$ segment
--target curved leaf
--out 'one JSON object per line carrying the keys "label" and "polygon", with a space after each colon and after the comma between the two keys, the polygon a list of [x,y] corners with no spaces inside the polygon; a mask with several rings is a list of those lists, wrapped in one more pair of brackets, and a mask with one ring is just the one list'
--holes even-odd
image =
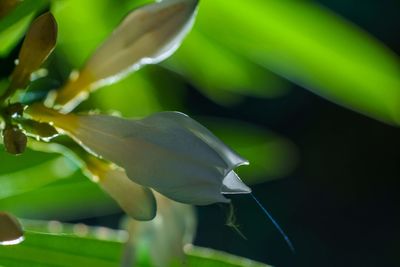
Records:
{"label": "curved leaf", "polygon": [[[5,247],[0,245],[0,264],[7,266],[38,266],[42,267],[53,266],[67,267],[84,266],[113,267],[120,266],[121,257],[123,248],[124,232],[109,229],[104,227],[96,228],[80,225],[62,224],[58,222],[42,223],[24,222],[26,230],[25,237],[25,241],[18,245]],[[207,266],[230,267],[246,267],[250,266],[259,267],[268,267],[268,265],[257,262],[210,249],[199,248],[190,246],[185,250],[188,257],[188,266],[197,267]],[[62,231],[54,232],[55,226],[58,229],[65,229],[65,232]],[[145,262],[143,266],[152,266]],[[145,239],[140,242],[146,242]],[[78,229],[84,230],[83,232]]]}
{"label": "curved leaf", "polygon": [[33,167],[12,173],[0,175],[0,199],[6,198],[11,196],[16,195],[34,190],[52,182],[65,178],[69,177],[78,169],[76,165],[71,163],[69,160],[63,157],[58,157],[58,158],[48,161]]}
{"label": "curved leaf", "polygon": [[381,43],[360,29],[336,15],[313,3],[304,1],[255,0],[250,3],[245,1],[231,1],[216,0],[201,2],[197,22],[197,27],[228,47],[284,77],[313,91],[318,94],[342,105],[382,121],[394,124],[400,124],[400,62],[398,57]]}
{"label": "curved leaf", "polygon": [[42,9],[48,4],[48,0],[25,0],[20,3],[13,8],[7,15],[0,19],[0,56],[2,57],[7,55],[10,51],[22,37],[27,28],[35,13]]}
{"label": "curved leaf", "polygon": [[228,104],[241,95],[248,95],[258,97],[273,98],[282,96],[288,92],[287,83],[274,74],[237,53],[218,43],[217,42],[198,30],[193,30],[184,41],[182,45],[171,59],[166,61],[165,65],[183,75],[194,83],[210,98],[220,103]]}

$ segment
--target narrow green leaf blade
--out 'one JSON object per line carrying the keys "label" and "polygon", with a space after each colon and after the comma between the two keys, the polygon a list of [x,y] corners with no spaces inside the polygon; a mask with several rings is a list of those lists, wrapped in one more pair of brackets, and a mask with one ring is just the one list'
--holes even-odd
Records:
{"label": "narrow green leaf blade", "polygon": [[8,28],[0,32],[0,55],[1,57],[5,57],[23,36],[29,25],[33,17],[32,14],[23,18]]}
{"label": "narrow green leaf blade", "polygon": [[[25,241],[18,245],[10,246],[0,246],[0,266],[58,266],[62,267],[85,266],[111,267],[120,266],[124,239],[123,231],[117,231],[106,228],[86,227],[86,232],[79,235],[77,231],[73,232],[67,231],[63,233],[55,233],[50,231],[52,223],[25,221],[26,234],[25,235]],[[226,253],[204,248],[190,246],[185,249],[187,256],[188,266],[195,267],[210,267],[214,266],[223,267],[268,267],[269,265],[264,264]],[[79,229],[78,225],[63,224],[59,223],[60,229]],[[39,224],[42,231],[37,232]],[[107,232],[108,237],[103,234]]]}
{"label": "narrow green leaf blade", "polygon": [[69,266],[87,266],[114,267],[119,259],[120,243],[113,241],[103,241],[90,238],[80,237],[75,235],[63,234],[59,235],[44,233],[37,233],[27,231],[25,235],[25,240],[21,245],[9,246],[4,246],[0,247],[0,264],[3,264],[3,260],[20,264],[27,262],[34,264],[29,266]]}
{"label": "narrow green leaf blade", "polygon": [[200,90],[212,99],[220,103],[229,103],[231,98],[228,94],[232,94],[237,96],[244,95],[248,95],[258,97],[273,98],[285,95],[288,91],[285,81],[269,71],[217,42],[198,30],[193,30],[187,37],[182,45],[172,57],[172,58],[166,61],[164,65],[183,75],[197,85]]}
{"label": "narrow green leaf blade", "polygon": [[0,210],[6,211],[14,214],[20,217],[35,219],[50,219],[55,218],[67,220],[79,219],[110,214],[120,211],[117,204],[95,184],[85,177],[84,178],[80,171],[70,178],[59,181],[47,186],[22,194],[6,198],[0,200]]}
{"label": "narrow green leaf blade", "polygon": [[0,20],[0,57],[6,56],[10,51],[23,36],[29,24],[33,17],[37,12],[41,10],[48,4],[49,0],[25,0],[20,3],[8,14]]}
{"label": "narrow green leaf blade", "polygon": [[284,77],[320,95],[349,108],[382,121],[393,124],[400,124],[400,65],[399,57],[378,41],[352,24],[323,8],[311,2],[302,1],[255,0],[250,3],[245,1],[216,1],[202,1],[200,6],[197,26],[204,32],[245,56]]}
{"label": "narrow green leaf blade", "polygon": [[60,157],[48,161],[33,167],[12,173],[5,174],[0,176],[0,199],[6,198],[11,196],[16,195],[34,190],[53,182],[58,180],[66,178],[72,175],[78,168],[78,167],[65,157]]}

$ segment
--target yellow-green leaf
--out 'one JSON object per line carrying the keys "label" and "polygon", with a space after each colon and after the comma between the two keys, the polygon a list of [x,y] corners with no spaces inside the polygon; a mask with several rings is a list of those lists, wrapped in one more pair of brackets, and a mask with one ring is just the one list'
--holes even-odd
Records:
{"label": "yellow-green leaf", "polygon": [[254,0],[250,3],[246,1],[232,1],[215,0],[200,2],[199,14],[197,23],[197,27],[225,45],[255,62],[328,99],[354,110],[380,120],[393,124],[400,124],[400,65],[399,57],[377,40],[359,28],[335,14],[311,2],[305,1]]}

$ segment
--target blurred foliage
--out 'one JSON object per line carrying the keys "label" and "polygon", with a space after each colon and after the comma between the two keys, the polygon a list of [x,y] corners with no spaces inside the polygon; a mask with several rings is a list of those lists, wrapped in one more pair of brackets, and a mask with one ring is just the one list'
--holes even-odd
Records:
{"label": "blurred foliage", "polygon": [[235,52],[260,65],[333,101],[357,111],[386,122],[396,124],[400,124],[400,65],[398,56],[360,29],[325,9],[309,1],[296,1],[254,0],[250,3],[241,1],[226,2],[221,0],[202,1],[197,22],[197,28]]}
{"label": "blurred foliage", "polygon": [[[95,92],[90,100],[83,104],[81,110],[98,109],[104,112],[117,112],[127,117],[139,117],[167,109],[185,111],[188,83],[221,106],[238,104],[244,97],[265,98],[279,98],[291,93],[289,89],[290,82],[297,84],[329,100],[378,120],[396,125],[400,125],[400,65],[398,56],[373,37],[348,21],[311,1],[278,0],[227,1],[219,0],[201,0],[195,27],[175,55],[159,66],[147,67],[119,82]],[[0,148],[0,209],[24,218],[72,220],[112,214],[119,211],[117,205],[94,184],[84,177],[76,164],[64,156],[29,150],[15,159]],[[19,43],[32,19],[48,7],[52,11],[59,25],[59,37],[56,52],[47,62],[49,75],[35,81],[29,90],[33,99],[44,96],[48,90],[58,87],[68,76],[71,70],[81,67],[85,61],[130,10],[149,1],[129,0],[59,0],[55,1],[37,0],[25,0],[7,12],[0,20],[0,57],[9,59],[10,53]],[[120,240],[102,240],[94,236],[84,237],[66,231],[67,225],[62,233],[49,233],[45,227],[31,231],[32,222],[26,224],[26,240],[22,245],[14,247],[0,247],[0,264],[9,266],[53,266],[118,266],[123,244]],[[260,126],[233,120],[205,117],[201,121],[219,137],[251,162],[250,167],[243,167],[238,171],[245,182],[253,184],[288,176],[295,167],[297,160],[296,147],[289,140]],[[193,248],[186,252],[190,266],[266,266],[212,250]],[[6,77],[1,77],[3,87]]]}
{"label": "blurred foliage", "polygon": [[[4,246],[0,247],[0,264],[11,267],[24,266],[38,266],[42,267],[59,266],[92,266],[105,267],[120,266],[121,258],[121,253],[128,234],[122,230],[114,230],[103,227],[91,227],[81,224],[72,225],[70,224],[62,224],[56,221],[47,222],[33,221],[24,221],[25,231],[25,241],[21,244],[17,246]],[[246,259],[209,249],[191,247],[186,249],[186,259],[188,266],[203,266],[236,267],[246,266],[263,267],[267,267],[267,265],[259,263]],[[151,266],[149,262],[141,262],[138,266]],[[142,256],[136,255],[140,258],[147,258]]]}
{"label": "blurred foliage", "polygon": [[0,19],[0,57],[5,57],[23,36],[34,16],[44,9],[49,2],[47,0],[29,1],[25,1],[18,3],[20,1],[14,1],[4,0],[4,2],[16,2],[9,5],[4,5],[6,10],[1,10],[2,16]]}
{"label": "blurred foliage", "polygon": [[64,220],[69,220],[80,219],[99,216],[115,213],[119,211],[118,205],[96,185],[91,182],[79,172],[70,178],[63,181],[56,182],[29,192],[22,194],[10,196],[0,200],[0,208],[1,210],[10,212],[18,216],[27,218],[48,219],[52,219],[56,218]]}

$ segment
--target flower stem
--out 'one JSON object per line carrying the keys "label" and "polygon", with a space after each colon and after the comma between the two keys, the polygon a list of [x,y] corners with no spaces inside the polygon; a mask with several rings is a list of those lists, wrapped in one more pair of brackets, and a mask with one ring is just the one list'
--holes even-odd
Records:
{"label": "flower stem", "polygon": [[25,110],[25,113],[33,119],[40,122],[45,122],[67,131],[70,131],[77,128],[78,123],[77,116],[73,114],[63,114],[51,108],[49,108],[40,103],[34,103]]}

